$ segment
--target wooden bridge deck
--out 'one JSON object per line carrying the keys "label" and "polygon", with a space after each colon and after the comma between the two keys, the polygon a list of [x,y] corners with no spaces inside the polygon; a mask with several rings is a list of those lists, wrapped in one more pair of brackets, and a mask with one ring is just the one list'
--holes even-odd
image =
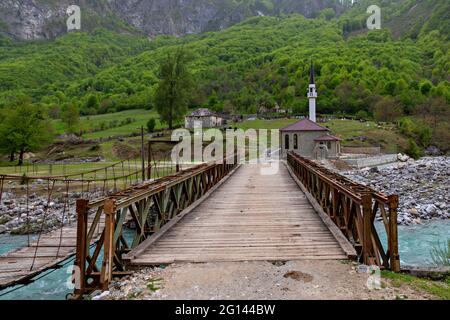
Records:
{"label": "wooden bridge deck", "polygon": [[128,255],[130,265],[140,266],[145,265],[167,264],[177,262],[247,261],[258,260],[277,261],[303,259],[346,259],[347,257],[340,245],[315,211],[288,172],[284,165],[280,165],[280,172],[275,175],[260,175],[261,165],[244,165],[215,191],[208,198],[159,237],[150,238],[136,248]]}
{"label": "wooden bridge deck", "polygon": [[[0,256],[0,289],[24,282],[49,269],[54,267],[75,254],[76,246],[76,221],[68,225],[41,236],[38,247],[37,241],[32,241],[29,246],[17,249]],[[103,228],[100,226],[94,233],[94,241],[98,239]],[[89,226],[94,218],[91,216]],[[102,220],[101,225],[105,225]]]}

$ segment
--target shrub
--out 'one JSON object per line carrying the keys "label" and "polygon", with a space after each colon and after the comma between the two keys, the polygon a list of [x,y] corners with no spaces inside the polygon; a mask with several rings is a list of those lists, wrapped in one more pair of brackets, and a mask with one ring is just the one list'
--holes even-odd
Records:
{"label": "shrub", "polygon": [[425,123],[421,121],[415,121],[407,117],[405,117],[399,120],[398,125],[400,132],[410,138],[412,138],[419,143],[419,145],[423,147],[427,147],[431,143],[433,134],[432,133],[432,129]]}
{"label": "shrub", "polygon": [[450,266],[450,239],[447,239],[447,246],[445,246],[441,247],[440,242],[435,246],[432,249],[430,253],[431,257],[431,262],[436,266]]}
{"label": "shrub", "polygon": [[428,146],[431,142],[432,138],[432,131],[430,127],[426,125],[416,127],[415,133],[417,134],[420,144],[424,147]]}
{"label": "shrub", "polygon": [[405,118],[400,119],[398,125],[399,128],[401,133],[407,136],[411,136],[413,133],[415,129],[415,125],[413,121],[409,118],[405,117]]}
{"label": "shrub", "polygon": [[356,118],[362,120],[367,120],[369,118],[369,114],[364,110],[359,110],[361,111],[358,111],[355,115]]}
{"label": "shrub", "polygon": [[147,123],[147,129],[149,133],[153,132],[154,128],[155,130],[156,122],[154,118],[151,118]]}
{"label": "shrub", "polygon": [[421,157],[423,153],[423,152],[420,148],[411,137],[409,140],[407,150],[406,148],[405,153],[409,156],[414,159],[417,159]]}

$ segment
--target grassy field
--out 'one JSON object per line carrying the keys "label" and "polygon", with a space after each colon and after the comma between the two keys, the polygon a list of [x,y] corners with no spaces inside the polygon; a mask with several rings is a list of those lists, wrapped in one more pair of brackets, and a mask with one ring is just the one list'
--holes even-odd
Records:
{"label": "grassy field", "polygon": [[[120,164],[115,166],[113,170],[112,166],[117,163],[111,161],[87,163],[59,164],[27,164],[20,167],[16,166],[10,167],[0,167],[0,174],[23,175],[30,177],[61,176],[73,176],[74,179],[80,178],[83,173],[85,179],[92,179],[96,178],[101,179],[107,176],[124,176],[137,171],[141,170],[141,164],[136,158],[136,161],[125,162],[123,166]],[[105,168],[109,167],[106,174]],[[99,170],[93,174],[94,170]]]}
{"label": "grassy field", "polygon": [[[380,146],[384,152],[391,153],[401,152],[407,145],[407,139],[401,135],[393,124],[387,124],[380,127],[377,123],[371,121],[363,122],[352,120],[346,120],[336,119],[320,124],[329,128],[333,134],[338,136],[342,139],[342,145],[363,147]],[[148,110],[138,109],[109,114],[83,117],[81,119],[81,129],[84,133],[83,138],[88,139],[92,139],[127,136],[139,132],[142,125],[145,129],[149,119],[154,118],[156,121],[156,130],[164,128],[164,126],[159,120],[159,115],[153,110]],[[259,119],[237,123],[232,123],[231,126],[246,130],[251,128],[256,129],[281,129],[299,120],[295,119],[286,119],[264,120]],[[112,155],[111,150],[114,142],[106,142],[101,144],[101,156],[107,156],[108,159],[116,160],[117,158]],[[64,124],[59,120],[55,120],[54,124],[56,131],[60,134],[64,133]]]}
{"label": "grassy field", "polygon": [[245,130],[250,129],[280,129],[298,121],[297,119],[284,119],[266,120],[262,120],[258,119],[256,120],[244,121],[244,122],[232,124],[232,127],[237,127],[237,128]]}
{"label": "grassy field", "polygon": [[[156,122],[155,130],[163,128],[162,124],[159,120],[159,115],[153,110],[147,110],[139,109],[137,110],[131,110],[115,113],[100,115],[80,117],[80,128],[84,133],[82,138],[89,139],[94,139],[118,136],[126,136],[140,131],[142,125],[145,129],[149,119],[154,118]],[[55,129],[58,134],[63,134],[65,131],[65,127],[61,120],[55,120],[54,125]]]}

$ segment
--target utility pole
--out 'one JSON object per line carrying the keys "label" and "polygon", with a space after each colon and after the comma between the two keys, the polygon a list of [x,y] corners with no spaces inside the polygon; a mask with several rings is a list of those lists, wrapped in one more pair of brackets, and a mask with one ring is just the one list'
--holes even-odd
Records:
{"label": "utility pole", "polygon": [[148,163],[147,174],[148,180],[151,180],[151,170],[152,166],[151,161],[152,163],[152,157],[151,152],[152,154],[151,146],[151,142],[149,139],[148,144]]}
{"label": "utility pole", "polygon": [[145,156],[144,139],[144,126],[141,126],[141,153],[142,171],[142,181],[144,181],[146,180],[145,163]]}

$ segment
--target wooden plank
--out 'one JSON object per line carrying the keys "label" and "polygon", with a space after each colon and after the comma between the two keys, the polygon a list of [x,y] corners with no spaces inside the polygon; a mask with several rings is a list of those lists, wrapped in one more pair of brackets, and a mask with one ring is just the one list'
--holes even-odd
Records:
{"label": "wooden plank", "polygon": [[233,248],[237,250],[241,248],[255,248],[259,247],[263,248],[267,248],[267,250],[271,250],[273,248],[296,248],[300,250],[302,248],[316,248],[335,247],[337,244],[330,241],[324,243],[320,242],[294,242],[280,243],[258,242],[244,242],[241,244],[235,243],[215,242],[208,244],[195,243],[191,243],[183,244],[185,243],[170,244],[172,245],[164,244],[158,245],[150,248],[142,254],[146,254],[150,252],[158,252],[164,250],[174,252],[178,249],[186,249],[195,248],[199,249],[210,248],[215,248],[217,249],[222,248],[224,249],[229,248]]}
{"label": "wooden plank", "polygon": [[308,193],[306,189],[291,169],[286,163],[285,165],[290,174],[293,179],[306,195],[311,204],[317,212],[320,217],[341,246],[344,251],[349,259],[356,259],[357,255],[356,251],[353,246],[344,235],[343,235],[341,231],[335,224],[331,219],[323,210],[319,203],[317,202],[313,196]]}

